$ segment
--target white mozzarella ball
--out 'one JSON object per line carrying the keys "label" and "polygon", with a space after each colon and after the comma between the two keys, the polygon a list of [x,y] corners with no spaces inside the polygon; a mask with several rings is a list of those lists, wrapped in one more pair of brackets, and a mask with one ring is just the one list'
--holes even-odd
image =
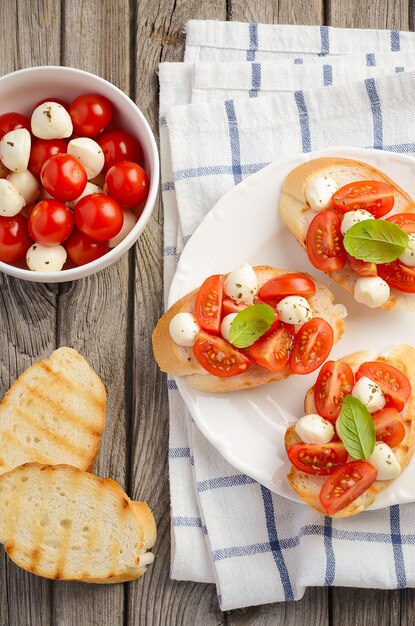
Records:
{"label": "white mozzarella ball", "polygon": [[230,342],[229,333],[231,325],[238,313],[230,313],[224,317],[221,323],[220,330],[222,336],[226,341]]}
{"label": "white mozzarella ball", "polygon": [[280,320],[285,323],[296,324],[302,324],[312,319],[312,310],[307,300],[301,296],[287,296],[280,301],[277,305],[277,310]]}
{"label": "white mozzarella ball", "polygon": [[400,255],[399,260],[404,264],[411,267],[415,266],[415,233],[411,233],[409,236],[409,248],[407,249]]}
{"label": "white mozzarella ball", "polygon": [[103,193],[103,190],[97,185],[88,181],[82,193],[74,200],[67,203],[69,207],[73,209],[76,205],[83,197],[96,193]]}
{"label": "white mozzarella ball", "polygon": [[327,444],[334,438],[334,428],[331,423],[317,414],[308,414],[298,420],[295,426],[295,430],[297,434],[304,443],[312,443]]}
{"label": "white mozzarella ball", "polygon": [[30,155],[31,145],[31,137],[29,131],[25,127],[11,131],[4,135],[0,141],[0,159],[5,167],[14,172],[19,172],[27,170]]}
{"label": "white mozzarella ball", "polygon": [[238,302],[252,303],[255,296],[258,290],[258,280],[255,272],[251,265],[245,263],[238,268],[230,273],[227,277],[224,283],[224,290],[226,295]]}
{"label": "white mozzarella ball", "polygon": [[177,345],[188,347],[193,346],[196,336],[200,329],[199,325],[197,324],[196,319],[191,313],[186,312],[182,312],[175,315],[171,320],[169,326],[169,332],[172,339]]}
{"label": "white mozzarella ball", "polygon": [[321,211],[330,207],[332,195],[339,189],[337,183],[330,176],[314,176],[308,183],[305,192],[307,201],[311,208],[316,211]]}
{"label": "white mozzarella ball", "polygon": [[361,401],[366,407],[370,413],[383,409],[386,403],[385,397],[378,384],[367,377],[363,376],[357,381],[352,390],[351,395]]}
{"label": "white mozzarella ball", "polygon": [[8,175],[7,178],[15,187],[23,197],[26,204],[30,204],[34,202],[38,199],[40,192],[40,187],[36,178],[28,169],[22,172],[13,172]]}
{"label": "white mozzarella ball", "polygon": [[6,177],[9,175],[9,171],[8,168],[5,167],[1,161],[0,162],[0,179],[8,178]]}
{"label": "white mozzarella ball", "polygon": [[369,212],[363,209],[359,210],[351,211],[346,212],[342,220],[341,227],[341,231],[343,235],[354,225],[363,221],[375,219],[373,215]]}
{"label": "white mozzarella ball", "polygon": [[387,302],[390,296],[390,289],[388,284],[383,279],[378,276],[371,277],[362,277],[357,279],[354,288],[354,297],[357,302],[364,304],[371,308],[381,307],[380,306]]}
{"label": "white mozzarella ball", "polygon": [[0,179],[0,215],[10,217],[18,214],[26,204],[23,196],[9,180],[5,179]]}
{"label": "white mozzarella ball", "polygon": [[49,246],[45,246],[35,242],[28,250],[26,256],[26,260],[27,264],[32,271],[52,273],[60,271],[66,261],[67,255],[65,248],[61,245]]}
{"label": "white mozzarella ball", "polygon": [[43,139],[56,139],[69,137],[73,131],[73,127],[71,118],[67,110],[60,104],[53,102],[45,102],[37,107],[32,113],[31,122],[31,129],[34,136]]}
{"label": "white mozzarella ball", "polygon": [[129,233],[136,224],[137,219],[133,211],[127,209],[123,210],[123,214],[124,218],[122,227],[120,231],[116,236],[109,240],[109,248],[113,248],[121,242]]}
{"label": "white mozzarella ball", "polygon": [[87,174],[88,180],[96,177],[103,169],[105,161],[103,150],[97,142],[90,138],[84,137],[72,139],[68,144],[67,153],[70,154],[80,161]]}
{"label": "white mozzarella ball", "polygon": [[367,460],[372,465],[378,470],[377,480],[389,480],[397,478],[401,472],[401,467],[395,456],[395,455],[391,448],[384,442],[380,441],[376,442],[374,451]]}

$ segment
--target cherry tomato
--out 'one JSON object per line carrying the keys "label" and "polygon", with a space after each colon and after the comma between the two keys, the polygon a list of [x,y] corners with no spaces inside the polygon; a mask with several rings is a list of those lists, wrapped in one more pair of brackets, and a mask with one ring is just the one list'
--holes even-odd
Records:
{"label": "cherry tomato", "polygon": [[247,371],[251,364],[251,360],[248,355],[240,351],[220,337],[209,334],[203,330],[200,330],[196,338],[193,350],[195,357],[202,367],[211,374],[221,377],[229,377],[237,375]]}
{"label": "cherry tomato", "polygon": [[376,467],[365,461],[353,461],[342,466],[335,471],[327,480],[324,484],[320,492],[320,500],[323,507],[327,514],[332,515],[343,509],[365,492],[375,481],[378,473]]}
{"label": "cherry tomato", "polygon": [[32,144],[28,168],[35,177],[40,178],[41,170],[45,162],[51,157],[57,154],[66,153],[67,149],[67,143],[62,139],[53,139],[49,140],[41,139],[37,139]]}
{"label": "cherry tomato", "polygon": [[307,374],[317,369],[325,361],[331,350],[333,343],[333,330],[330,324],[322,318],[315,317],[301,326],[295,337],[291,355],[290,356],[290,367],[292,372],[296,374]]}
{"label": "cherry tomato", "polygon": [[96,137],[105,130],[112,120],[113,110],[111,103],[105,97],[99,94],[89,93],[78,96],[69,106],[69,113],[72,120],[74,131],[77,135],[85,137]]}
{"label": "cherry tomato", "polygon": [[394,223],[401,227],[404,231],[408,233],[408,234],[415,233],[415,213],[398,213],[386,218],[386,221]]}
{"label": "cherry tomato", "polygon": [[75,228],[68,239],[64,242],[64,246],[70,259],[77,265],[83,265],[92,262],[105,254],[109,249],[108,242],[100,242],[92,239]]}
{"label": "cherry tomato", "polygon": [[305,298],[310,298],[315,295],[316,291],[315,285],[312,279],[305,275],[300,273],[292,273],[288,274],[284,274],[268,281],[260,288],[258,296],[265,301],[278,301],[287,296],[294,295],[302,296]]}
{"label": "cherry tomato", "polygon": [[223,299],[222,304],[222,315],[223,317],[229,314],[233,313],[237,313],[246,308],[247,308],[247,304],[242,302],[238,303],[234,300],[230,298],[227,297]]}
{"label": "cherry tomato", "polygon": [[392,448],[397,446],[402,442],[405,437],[406,433],[405,427],[403,423],[399,418],[399,414],[396,408],[392,407],[388,407],[373,413],[372,416],[375,426],[376,432],[376,439],[384,442]]}
{"label": "cherry tomato", "polygon": [[350,183],[344,186],[334,193],[332,197],[332,203],[334,208],[344,213],[354,210],[365,210],[371,213],[377,219],[389,213],[394,204],[394,194],[393,187],[389,184],[378,181],[372,181],[359,181]]}
{"label": "cherry tomato", "polygon": [[288,363],[294,335],[294,327],[290,325],[281,322],[276,325],[274,329],[259,339],[249,348],[250,354],[255,363],[268,370],[275,372],[283,370]]}
{"label": "cherry tomato", "polygon": [[137,164],[130,161],[122,161],[111,167],[106,175],[105,184],[109,195],[115,199],[119,204],[125,208],[132,208],[146,201],[149,191],[149,179],[144,169]]}
{"label": "cherry tomato", "polygon": [[19,113],[13,112],[8,112],[0,115],[0,139],[7,133],[13,130],[22,128],[26,128],[30,133],[31,129],[30,120],[25,116]]}
{"label": "cherry tomato", "polygon": [[390,285],[388,286],[395,288],[400,291],[408,293],[415,293],[415,267],[410,267],[402,263],[398,260],[397,260],[387,264],[379,264],[377,267],[378,275],[382,278]]}
{"label": "cherry tomato", "polygon": [[318,414],[327,419],[334,422],[340,414],[342,404],[345,397],[351,393],[354,383],[354,375],[349,365],[341,361],[327,361],[321,369],[318,375],[314,389],[314,398],[316,407]]}
{"label": "cherry tomato", "polygon": [[105,194],[99,193],[95,193],[84,197],[76,204],[74,211],[75,224],[79,230],[93,239],[100,241],[106,241],[116,236],[122,228],[124,218],[122,209],[117,202]]}
{"label": "cherry tomato", "polygon": [[54,198],[65,202],[73,200],[79,197],[84,190],[87,182],[87,175],[84,169],[78,160],[70,154],[57,154],[48,159],[43,166],[41,172],[41,182],[48,193]]}
{"label": "cherry tomato", "polygon": [[343,238],[341,232],[341,218],[334,210],[326,210],[318,213],[313,219],[308,229],[306,241],[307,253],[312,264],[318,269],[329,271],[339,270],[343,268],[346,262],[346,253],[343,246]]}
{"label": "cherry tomato", "polygon": [[200,327],[210,332],[218,335],[220,331],[221,315],[223,295],[223,275],[214,275],[207,278],[200,287],[196,297],[195,308],[195,316]]}
{"label": "cherry tomato", "polygon": [[30,236],[39,243],[47,246],[60,244],[69,237],[73,229],[74,221],[71,210],[62,202],[55,200],[46,199],[38,203],[31,212],[28,224]]}
{"label": "cherry tomato", "polygon": [[34,107],[35,110],[38,106],[39,106],[47,102],[53,102],[59,104],[65,108],[66,109],[68,109],[69,104],[60,99],[53,97],[50,98],[45,98],[38,102]]}
{"label": "cherry tomato", "polygon": [[0,261],[8,263],[12,263],[17,261],[23,257],[33,242],[29,236],[27,221],[22,215],[18,214],[12,217],[0,217]]}
{"label": "cherry tomato", "polygon": [[377,268],[376,264],[372,262],[368,262],[361,260],[357,259],[351,255],[347,254],[347,258],[350,264],[350,268],[356,273],[360,276],[364,277],[371,276],[377,276]]}
{"label": "cherry tomato", "polygon": [[114,165],[122,161],[132,161],[144,167],[144,155],[140,144],[137,139],[127,132],[122,130],[114,130],[106,133],[99,137],[97,141],[101,147],[105,158],[105,164],[103,170],[104,174]]}
{"label": "cherry tomato", "polygon": [[326,444],[309,444],[299,443],[291,445],[287,451],[290,462],[299,470],[308,474],[324,476],[330,475],[347,462],[348,454],[344,446],[341,442],[334,442]]}
{"label": "cherry tomato", "polygon": [[409,398],[411,394],[411,385],[406,375],[398,369],[384,362],[377,361],[366,362],[361,365],[356,373],[356,381],[364,376],[369,378],[378,384],[383,393],[385,394],[388,406],[395,407],[399,412],[403,410],[405,403]]}

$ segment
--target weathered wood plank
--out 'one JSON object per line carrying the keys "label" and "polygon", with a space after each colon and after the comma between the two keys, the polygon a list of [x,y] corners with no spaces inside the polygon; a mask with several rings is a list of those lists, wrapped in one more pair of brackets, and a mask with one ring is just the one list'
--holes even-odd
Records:
{"label": "weathered wood plank", "polygon": [[327,9],[326,13],[329,25],[340,27],[367,28],[383,28],[409,30],[409,4],[407,0],[392,0],[385,2],[382,0],[351,0],[340,2],[337,0],[326,0]]}
{"label": "weathered wood plank", "polygon": [[293,0],[295,1],[279,0],[273,3],[266,0],[256,0],[256,2],[247,2],[244,0],[230,0],[231,19],[235,21],[283,24],[319,24],[323,23],[323,0]]}

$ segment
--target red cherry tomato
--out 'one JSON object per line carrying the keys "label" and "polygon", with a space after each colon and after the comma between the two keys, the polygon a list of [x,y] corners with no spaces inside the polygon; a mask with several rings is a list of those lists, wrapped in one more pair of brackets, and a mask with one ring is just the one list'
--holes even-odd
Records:
{"label": "red cherry tomato", "polygon": [[101,135],[97,140],[103,151],[105,159],[105,164],[103,170],[104,174],[114,165],[122,161],[131,161],[137,163],[141,166],[144,166],[144,156],[142,148],[138,140],[129,133],[122,130],[113,130]]}
{"label": "red cherry tomato", "polygon": [[108,242],[100,242],[92,239],[75,228],[68,239],[64,242],[64,246],[70,259],[78,266],[89,263],[99,258],[109,251]]}
{"label": "red cherry tomato", "polygon": [[255,363],[264,368],[271,371],[276,372],[283,370],[287,365],[289,359],[293,341],[294,333],[294,326],[280,322],[275,326],[273,330],[257,340],[249,349],[250,354]]}
{"label": "red cherry tomato", "polygon": [[0,261],[11,263],[18,261],[24,256],[33,242],[30,238],[28,230],[27,220],[22,215],[18,214],[12,217],[0,217]]}
{"label": "red cherry tomato", "polygon": [[292,372],[296,374],[307,374],[315,370],[322,365],[330,353],[333,343],[333,330],[330,324],[322,318],[315,317],[301,326],[295,337],[290,359],[290,367]]}
{"label": "red cherry tomato", "polygon": [[404,231],[408,233],[408,234],[415,233],[415,213],[398,213],[386,218],[386,221],[394,223],[401,227]]}
{"label": "red cherry tomato", "polygon": [[222,315],[223,317],[229,314],[233,313],[237,313],[250,306],[245,303],[238,303],[231,298],[227,297],[222,300]]}
{"label": "red cherry tomato", "polygon": [[415,267],[410,267],[402,263],[398,260],[397,260],[387,264],[379,264],[377,267],[378,275],[382,278],[392,287],[400,291],[408,293],[415,293]]}
{"label": "red cherry tomato", "polygon": [[62,139],[53,139],[49,140],[41,139],[37,139],[32,144],[28,168],[34,176],[40,179],[41,170],[45,162],[54,155],[67,152],[67,143]]}
{"label": "red cherry tomato", "polygon": [[13,112],[8,112],[0,115],[0,139],[7,133],[14,130],[22,128],[26,128],[30,133],[31,129],[30,120],[25,116],[19,113]]}
{"label": "red cherry tomato", "polygon": [[363,376],[367,377],[378,384],[383,393],[385,394],[388,406],[395,407],[399,412],[402,411],[411,394],[411,385],[406,375],[398,369],[384,362],[377,361],[366,362],[361,365],[356,373],[356,382]]}
{"label": "red cherry tomato", "polygon": [[75,134],[86,137],[96,137],[105,130],[111,121],[113,113],[113,108],[108,99],[99,94],[89,93],[78,96],[69,106],[69,113],[71,117]]}
{"label": "red cherry tomato", "polygon": [[251,366],[251,360],[248,355],[240,351],[236,348],[220,337],[209,334],[203,330],[200,330],[196,338],[193,350],[195,357],[205,370],[214,375],[220,377],[231,377],[245,372]]}
{"label": "red cherry tomato", "polygon": [[117,202],[105,194],[99,193],[95,193],[84,197],[76,204],[74,211],[75,224],[79,230],[93,239],[100,241],[106,241],[116,236],[120,231],[122,227],[124,218],[122,209]]}
{"label": "red cherry tomato", "polygon": [[79,197],[84,190],[87,182],[87,175],[84,169],[78,160],[70,154],[57,154],[48,159],[43,166],[41,172],[41,181],[46,191],[54,198],[65,202],[73,200]]}
{"label": "red cherry tomato", "polygon": [[378,473],[377,469],[372,465],[365,461],[353,461],[342,466],[335,471],[327,480],[324,484],[320,492],[320,500],[323,507],[327,514],[332,515],[343,509],[365,492],[375,481]]}
{"label": "red cherry tomato", "polygon": [[56,245],[61,243],[68,238],[73,229],[74,221],[71,210],[62,202],[55,200],[46,199],[38,203],[31,212],[28,224],[30,236],[36,241],[44,245]]}
{"label": "red cherry tomato", "polygon": [[354,210],[365,210],[371,213],[377,219],[389,213],[394,204],[394,194],[393,187],[389,184],[378,181],[372,181],[361,181],[349,183],[341,188],[333,194],[332,199],[333,208],[337,209],[343,213]]}
{"label": "red cherry tomato", "polygon": [[149,179],[144,169],[137,164],[129,161],[123,161],[111,167],[106,175],[105,183],[108,194],[116,200],[122,206],[126,208],[132,208],[146,201],[149,191]]}
{"label": "red cherry tomato", "polygon": [[223,293],[223,275],[214,275],[207,278],[200,287],[196,297],[195,308],[195,316],[200,327],[214,334],[219,334],[220,328]]}
{"label": "red cherry tomato", "polygon": [[396,408],[392,407],[388,407],[373,413],[372,416],[375,426],[376,432],[376,439],[384,442],[392,448],[397,446],[402,442],[405,437],[406,433],[405,427],[403,423],[399,418],[399,414]]}
{"label": "red cherry tomato", "polygon": [[308,474],[323,476],[327,476],[335,472],[338,468],[346,463],[348,458],[348,453],[341,442],[332,442],[327,444],[309,444],[299,443],[291,445],[287,450],[287,452],[290,462],[299,470]]}
{"label": "red cherry tomato", "polygon": [[350,394],[354,384],[354,376],[350,366],[346,363],[339,361],[327,361],[320,370],[314,389],[314,397],[317,413],[327,419],[334,422],[340,414],[342,404],[345,396]]}
{"label": "red cherry tomato", "polygon": [[356,273],[360,276],[364,277],[373,276],[377,276],[377,267],[375,263],[370,262],[366,262],[362,260],[357,259],[347,253],[347,258],[350,264],[350,268]]}
{"label": "red cherry tomato", "polygon": [[346,253],[343,246],[343,238],[341,232],[341,219],[338,213],[332,210],[326,210],[318,213],[313,219],[308,229],[306,241],[307,252],[311,263],[318,269],[325,271],[333,271],[342,269],[346,262]]}
{"label": "red cherry tomato", "polygon": [[300,273],[291,273],[289,274],[284,274],[268,281],[261,287],[258,294],[261,299],[265,301],[278,301],[287,296],[294,295],[302,296],[305,298],[310,298],[315,295],[316,291],[315,285],[312,279],[305,275]]}

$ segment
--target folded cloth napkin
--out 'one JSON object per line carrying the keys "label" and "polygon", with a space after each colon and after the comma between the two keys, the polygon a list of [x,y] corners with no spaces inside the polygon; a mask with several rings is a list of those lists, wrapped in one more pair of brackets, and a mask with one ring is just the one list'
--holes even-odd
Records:
{"label": "folded cloth napkin", "polygon": [[[184,243],[219,198],[233,186],[268,163],[289,155],[340,144],[415,153],[415,72],[402,72],[411,60],[402,56],[415,44],[415,35],[386,31],[350,31],[331,29],[328,34],[332,46],[325,51],[356,51],[366,55],[382,55],[392,75],[380,79],[373,75],[373,65],[361,63],[353,76],[363,80],[342,85],[341,76],[350,81],[346,54],[343,63],[327,54],[323,65],[344,67],[341,72],[332,71],[332,80],[321,89],[311,90],[316,83],[307,79],[308,74],[285,75],[275,63],[275,73],[260,62],[250,63],[237,82],[234,62],[224,63],[218,81],[211,77],[204,87],[200,76],[213,70],[194,63],[160,65],[160,127],[163,199],[165,211],[165,274],[166,294]],[[170,445],[169,454],[172,509],[172,578],[216,582],[220,607],[225,610],[239,607],[300,598],[307,586],[324,585],[394,588],[415,585],[415,564],[413,522],[415,505],[397,506],[343,520],[325,518],[304,506],[281,498],[231,467],[204,438],[193,423],[179,395],[174,380],[169,380],[170,422]],[[186,58],[190,58],[189,45],[200,52],[208,48],[216,62],[229,60],[228,50],[243,50],[252,25],[214,22],[189,23]],[[315,76],[321,71],[320,27],[260,26],[256,30],[267,34],[265,51],[274,50],[274,59],[287,61],[283,46],[301,53],[303,41],[308,43],[307,54],[315,54]],[[263,79],[254,96],[248,77],[255,64]],[[223,100],[223,90],[238,96],[239,100]],[[222,78],[233,74],[229,89]],[[257,39],[256,55],[259,51],[265,36]],[[212,92],[200,99],[196,91]],[[194,95],[196,102],[188,105]]]}

